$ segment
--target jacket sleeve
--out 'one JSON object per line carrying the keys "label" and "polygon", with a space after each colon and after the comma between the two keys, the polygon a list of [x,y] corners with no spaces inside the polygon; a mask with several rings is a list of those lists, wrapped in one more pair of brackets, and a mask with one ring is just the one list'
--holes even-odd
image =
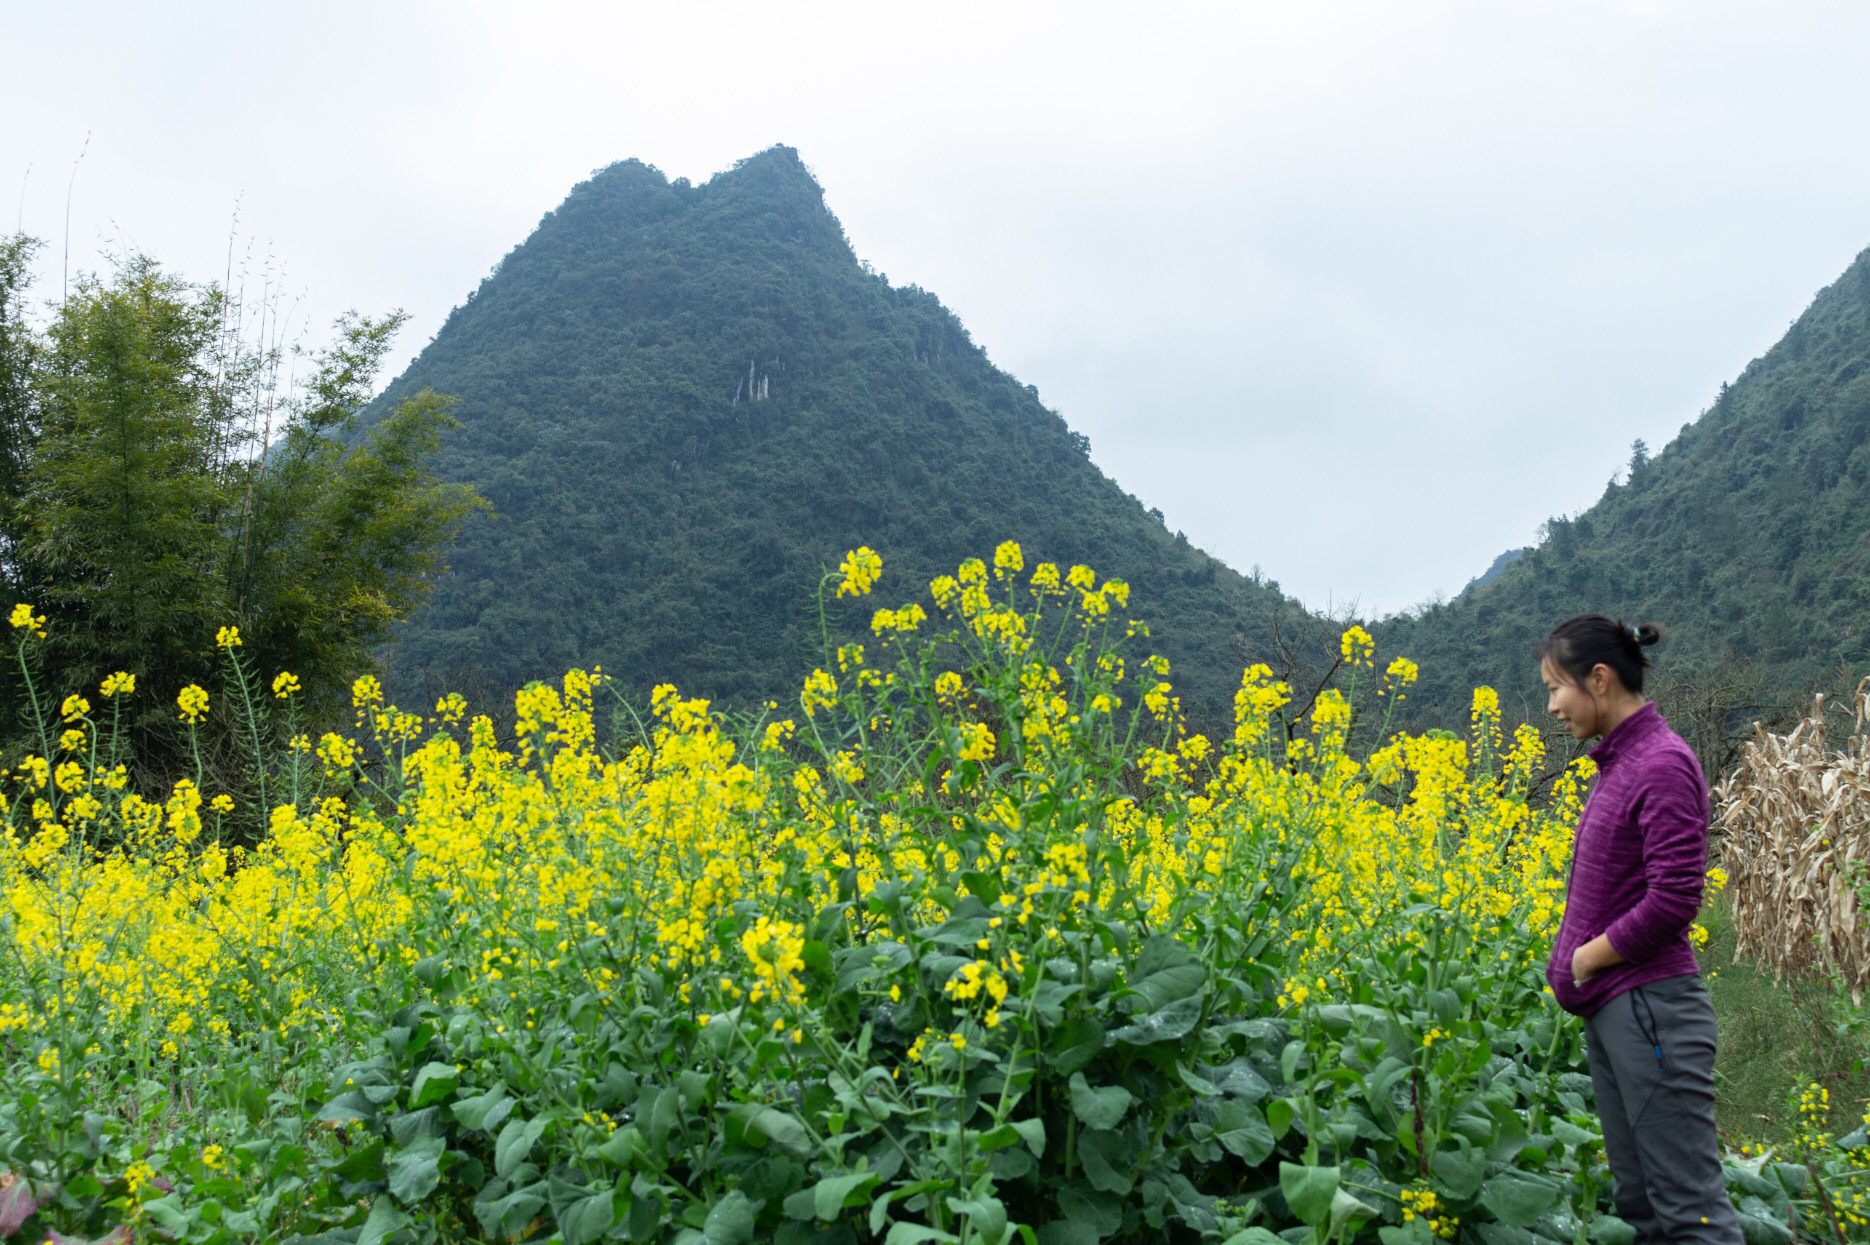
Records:
{"label": "jacket sleeve", "polygon": [[1613,948],[1629,962],[1640,964],[1677,940],[1700,912],[1704,887],[1709,817],[1706,787],[1698,764],[1685,754],[1673,753],[1663,756],[1647,779],[1634,809],[1642,838],[1642,865],[1646,889],[1640,901],[1611,924],[1606,933]]}

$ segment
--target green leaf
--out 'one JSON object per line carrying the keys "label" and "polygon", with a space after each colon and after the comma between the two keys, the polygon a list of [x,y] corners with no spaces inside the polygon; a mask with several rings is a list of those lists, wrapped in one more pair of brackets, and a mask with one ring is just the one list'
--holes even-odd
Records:
{"label": "green leaf", "polygon": [[744,1245],[753,1239],[755,1228],[755,1214],[749,1201],[739,1189],[734,1189],[710,1209],[702,1225],[702,1238],[709,1245]]}
{"label": "green leaf", "polygon": [[147,1200],[141,1203],[139,1209],[148,1216],[164,1231],[175,1237],[184,1237],[188,1233],[191,1218],[177,1195],[172,1193],[164,1197]]}
{"label": "green leaf", "polygon": [[1112,1040],[1138,1046],[1178,1040],[1186,1036],[1200,1022],[1204,1001],[1197,995],[1175,1000],[1160,1010],[1134,1017],[1131,1023],[1116,1030],[1110,1035]]}
{"label": "green leaf", "polygon": [[786,1214],[796,1219],[816,1219],[822,1222],[830,1222],[838,1219],[846,1207],[857,1205],[869,1200],[867,1190],[880,1181],[875,1172],[860,1172],[824,1177],[809,1189],[801,1190],[788,1197],[784,1207]]}
{"label": "green leaf", "polygon": [[1265,1112],[1268,1126],[1276,1140],[1283,1138],[1289,1131],[1295,1117],[1295,1107],[1290,1099],[1278,1098],[1268,1103]]}
{"label": "green leaf", "polygon": [[1135,1100],[1129,1090],[1119,1085],[1092,1089],[1082,1073],[1074,1073],[1069,1080],[1070,1101],[1073,1112],[1086,1127],[1092,1129],[1111,1129],[1117,1125]]}
{"label": "green leaf", "polygon": [[815,1149],[804,1124],[795,1116],[768,1106],[742,1103],[731,1108],[729,1113],[740,1119],[748,1130],[761,1134],[795,1157],[809,1160]]}
{"label": "green leaf", "polygon": [[1633,1225],[1613,1214],[1599,1213],[1591,1219],[1588,1230],[1589,1239],[1596,1245],[1635,1245],[1636,1231]]}
{"label": "green leaf", "polygon": [[1254,1225],[1241,1230],[1226,1238],[1222,1245],[1290,1245],[1282,1237],[1262,1226]]}
{"label": "green leaf", "polygon": [[408,1217],[387,1198],[379,1197],[375,1201],[357,1239],[357,1245],[379,1245],[385,1238],[408,1224]]}
{"label": "green leaf", "polygon": [[491,1132],[502,1123],[515,1105],[503,1083],[498,1083],[485,1093],[455,1102],[450,1108],[458,1122],[467,1130]]}
{"label": "green leaf", "polygon": [[1575,1147],[1600,1142],[1602,1137],[1562,1119],[1552,1121],[1551,1125],[1553,1136],[1561,1143]]}
{"label": "green leaf", "polygon": [[946,1204],[950,1211],[956,1214],[969,1216],[972,1232],[982,1240],[984,1245],[999,1245],[1007,1234],[1007,1216],[1003,1203],[989,1195],[971,1199],[946,1198]]}
{"label": "green leaf", "polygon": [[1080,1219],[1060,1219],[1044,1224],[1037,1230],[1036,1237],[1038,1245],[1097,1245],[1101,1238],[1091,1223]]}
{"label": "green leaf", "polygon": [[319,1122],[342,1123],[354,1120],[369,1121],[376,1119],[377,1111],[375,1103],[360,1091],[352,1090],[341,1094],[325,1103],[315,1117]]}
{"label": "green leaf", "polygon": [[1442,1182],[1444,1191],[1458,1199],[1472,1198],[1480,1191],[1485,1174],[1485,1159],[1482,1153],[1473,1149],[1463,1139],[1460,1150],[1444,1150],[1436,1152],[1430,1159],[1431,1172]]}
{"label": "green leaf", "polygon": [[545,1128],[545,1119],[536,1118],[530,1121],[510,1120],[501,1131],[495,1143],[495,1171],[501,1178],[508,1178],[526,1160]]}
{"label": "green leaf", "polygon": [[1340,1185],[1340,1170],[1336,1167],[1304,1166],[1281,1161],[1279,1169],[1280,1188],[1295,1217],[1311,1227],[1322,1229],[1330,1222],[1335,1197]]}
{"label": "green leaf", "polygon": [[1022,1121],[1004,1123],[979,1135],[977,1144],[983,1153],[992,1153],[1023,1142],[1030,1148],[1036,1147],[1033,1151],[1035,1157],[1042,1155],[1045,1137],[1043,1122],[1035,1118]]}
{"label": "green leaf", "polygon": [[1256,1105],[1241,1100],[1227,1100],[1220,1104],[1216,1111],[1215,1140],[1231,1153],[1256,1166],[1270,1157],[1276,1145],[1276,1137]]}
{"label": "green leaf", "polygon": [[640,1132],[632,1124],[614,1132],[597,1149],[598,1155],[608,1163],[618,1167],[628,1168],[642,1152],[642,1140]]}
{"label": "green leaf", "polygon": [[1223,1067],[1213,1070],[1211,1078],[1221,1092],[1230,1096],[1243,1098],[1250,1102],[1257,1102],[1267,1097],[1271,1092],[1271,1085],[1244,1057],[1236,1059]]}
{"label": "green leaf", "polygon": [[1116,1132],[1091,1130],[1081,1133],[1078,1139],[1078,1156],[1084,1168],[1086,1177],[1094,1189],[1128,1196],[1134,1185],[1134,1157],[1126,1140]]}
{"label": "green leaf", "polygon": [[1068,1187],[1060,1189],[1058,1197],[1059,1208],[1068,1219],[1089,1225],[1097,1239],[1111,1235],[1121,1228],[1123,1220],[1121,1201],[1113,1195],[1099,1191]]}
{"label": "green leaf", "polygon": [[601,1238],[609,1231],[616,1218],[615,1189],[606,1189],[571,1203],[557,1218],[557,1224],[565,1245],[581,1245]]}
{"label": "green leaf", "polygon": [[1556,1181],[1521,1171],[1509,1169],[1485,1180],[1480,1191],[1480,1202],[1502,1222],[1519,1228],[1529,1228],[1560,1199],[1563,1191]]}
{"label": "green leaf", "polygon": [[422,1108],[452,1093],[459,1085],[461,1073],[454,1065],[433,1061],[425,1064],[417,1073],[412,1083],[410,1105],[411,1110]]}
{"label": "green leaf", "polygon": [[1332,1197],[1329,1235],[1336,1236],[1340,1228],[1349,1223],[1360,1223],[1376,1216],[1379,1212],[1361,1201],[1340,1186]]}
{"label": "green leaf", "polygon": [[440,1179],[439,1162],[446,1146],[442,1137],[431,1137],[398,1152],[388,1161],[387,1170],[390,1193],[406,1206],[414,1206],[435,1189]]}
{"label": "green leaf", "polygon": [[487,1236],[500,1238],[518,1234],[546,1204],[546,1198],[536,1191],[540,1184],[513,1191],[494,1201],[476,1201],[473,1214]]}
{"label": "green leaf", "polygon": [[959,1239],[949,1233],[929,1226],[898,1221],[892,1224],[888,1235],[885,1240],[885,1245],[921,1245],[925,1242],[933,1242],[939,1245],[955,1242]]}
{"label": "green leaf", "polygon": [[1122,1004],[1126,1011],[1158,1012],[1173,1003],[1188,999],[1199,991],[1206,977],[1206,970],[1197,955],[1171,935],[1154,935],[1146,941],[1129,976],[1128,988],[1141,998],[1126,996]]}
{"label": "green leaf", "polygon": [[395,1116],[389,1122],[390,1135],[397,1146],[407,1147],[425,1139],[443,1136],[439,1107],[431,1106]]}
{"label": "green leaf", "polygon": [[1075,1016],[1052,1028],[1047,1037],[1048,1061],[1059,1074],[1068,1075],[1084,1068],[1105,1048],[1106,1031],[1100,1022],[1090,1016]]}

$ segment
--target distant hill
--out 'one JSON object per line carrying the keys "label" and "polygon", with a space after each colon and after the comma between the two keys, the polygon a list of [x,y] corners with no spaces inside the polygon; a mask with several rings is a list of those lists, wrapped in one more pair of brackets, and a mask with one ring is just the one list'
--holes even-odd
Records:
{"label": "distant hill", "polygon": [[1505,551],[1498,555],[1482,574],[1470,580],[1464,588],[1464,592],[1493,582],[1503,572],[1505,568],[1520,559],[1528,551],[1524,547]]}
{"label": "distant hill", "polygon": [[1751,363],[1702,415],[1652,458],[1638,442],[1624,482],[1613,481],[1600,501],[1575,518],[1550,520],[1541,543],[1447,602],[1378,627],[1385,649],[1409,654],[1423,665],[1420,711],[1437,717],[1457,712],[1469,686],[1493,684],[1509,702],[1541,709],[1545,698],[1529,654],[1552,625],[1573,614],[1592,610],[1665,625],[1670,633],[1658,662],[1672,683],[1738,687],[1734,697],[1790,696],[1870,665],[1870,255],[1868,250],[1816,298],[1773,349]]}
{"label": "distant hill", "polygon": [[997,369],[932,293],[892,284],[860,262],[796,152],[776,146],[697,186],[628,160],[583,182],[480,286],[380,400],[380,408],[425,385],[458,396],[461,426],[444,445],[442,473],[479,488],[494,512],[469,523],[429,604],[404,627],[389,657],[393,684],[410,696],[454,686],[493,696],[576,664],[601,663],[635,694],[662,680],[731,703],[796,695],[797,681],[819,658],[814,585],[847,549],[866,542],[887,560],[878,600],[893,605],[922,595],[928,579],[1008,538],[1022,542],[1031,561],[1083,562],[1132,584],[1134,611],[1150,621],[1190,707],[1224,711],[1243,666],[1235,635],[1262,636],[1272,612],[1297,610],[1273,586],[1242,577],[1170,531],[1090,462],[1088,442],[1042,404],[1035,390]]}

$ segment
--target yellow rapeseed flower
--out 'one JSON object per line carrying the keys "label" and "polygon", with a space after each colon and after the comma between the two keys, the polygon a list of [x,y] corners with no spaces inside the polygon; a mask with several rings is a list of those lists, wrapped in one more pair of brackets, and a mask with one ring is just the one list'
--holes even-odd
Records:
{"label": "yellow rapeseed flower", "polygon": [[271,689],[274,696],[279,699],[286,699],[298,693],[301,689],[300,680],[293,674],[282,670],[272,682]]}
{"label": "yellow rapeseed flower", "polygon": [[838,597],[867,595],[880,575],[883,565],[880,556],[865,545],[847,553],[838,567],[842,577],[835,592]]}
{"label": "yellow rapeseed flower", "polygon": [[181,711],[180,720],[191,724],[200,722],[208,711],[210,702],[208,693],[198,685],[190,684],[182,689],[177,698],[177,704]]}
{"label": "yellow rapeseed flower", "polygon": [[237,626],[223,626],[218,629],[216,636],[216,647],[223,650],[230,650],[242,646],[243,642]]}
{"label": "yellow rapeseed flower", "polygon": [[40,638],[46,638],[46,618],[42,615],[35,615],[29,605],[21,603],[16,605],[10,613],[8,621],[13,628],[32,632]]}
{"label": "yellow rapeseed flower", "polygon": [[136,686],[135,676],[126,672],[116,672],[106,677],[100,685],[100,693],[107,698],[122,694],[134,693]]}

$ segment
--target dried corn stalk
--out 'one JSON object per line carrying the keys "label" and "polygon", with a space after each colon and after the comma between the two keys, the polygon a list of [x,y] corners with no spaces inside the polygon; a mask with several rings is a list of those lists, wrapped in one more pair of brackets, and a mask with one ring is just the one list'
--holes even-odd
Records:
{"label": "dried corn stalk", "polygon": [[1846,750],[1828,747],[1822,694],[1815,699],[1811,715],[1787,735],[1771,735],[1756,723],[1754,739],[1743,747],[1739,766],[1716,786],[1716,823],[1724,833],[1720,862],[1728,875],[1727,890],[1737,936],[1736,954],[1762,962],[1778,976],[1836,973],[1859,1002],[1870,983],[1870,934],[1860,913],[1857,889],[1870,863],[1870,681],[1865,678],[1855,694],[1855,726]]}

